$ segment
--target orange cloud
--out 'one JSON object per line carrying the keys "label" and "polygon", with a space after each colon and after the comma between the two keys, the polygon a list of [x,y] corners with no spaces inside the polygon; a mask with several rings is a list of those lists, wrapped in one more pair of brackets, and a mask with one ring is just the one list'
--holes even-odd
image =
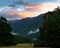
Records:
{"label": "orange cloud", "polygon": [[36,11],[43,11],[43,10],[47,11],[51,11],[57,6],[52,3],[43,3],[45,4],[34,5],[26,6],[25,8]]}
{"label": "orange cloud", "polygon": [[7,14],[10,16],[13,16],[17,14],[17,12],[15,11],[11,11]]}
{"label": "orange cloud", "polygon": [[41,9],[40,5],[32,5],[28,6],[25,6],[26,9],[28,9],[36,11],[40,11]]}
{"label": "orange cloud", "polygon": [[55,7],[56,8],[58,6],[52,3],[45,3],[41,6],[42,8],[41,9],[45,11],[53,11]]}
{"label": "orange cloud", "polygon": [[38,15],[38,13],[36,12],[31,12],[27,11],[25,12],[19,12],[18,15],[19,16],[22,18],[30,17],[34,17]]}
{"label": "orange cloud", "polygon": [[35,12],[29,12],[31,11],[20,12],[12,11],[7,14],[10,16],[14,16],[15,15],[20,17],[21,18],[32,17],[34,17],[38,15],[39,14],[41,13]]}
{"label": "orange cloud", "polygon": [[19,12],[18,15],[19,16],[23,17],[22,18],[30,16],[32,13],[30,12]]}
{"label": "orange cloud", "polygon": [[[12,11],[7,14],[11,16],[12,16],[16,15],[22,18],[30,17],[34,17],[37,16],[42,13],[46,13],[44,12],[55,10],[53,9],[57,7],[55,4],[51,3],[44,3],[44,4],[32,5],[26,5],[25,7],[27,10],[28,11],[17,11],[19,12],[15,11]],[[29,9],[30,10],[28,10],[28,9]]]}

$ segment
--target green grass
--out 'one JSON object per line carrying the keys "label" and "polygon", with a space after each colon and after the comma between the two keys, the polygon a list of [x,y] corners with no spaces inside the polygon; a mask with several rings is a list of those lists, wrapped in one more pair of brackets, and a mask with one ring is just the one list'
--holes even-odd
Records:
{"label": "green grass", "polygon": [[[33,44],[19,44],[15,46],[8,46],[0,47],[1,48],[34,48],[34,44],[33,46]],[[36,48],[51,48],[49,47],[35,47]]]}
{"label": "green grass", "polygon": [[33,43],[32,45],[28,44],[19,44],[15,46],[8,46],[0,47],[1,48],[34,48]]}

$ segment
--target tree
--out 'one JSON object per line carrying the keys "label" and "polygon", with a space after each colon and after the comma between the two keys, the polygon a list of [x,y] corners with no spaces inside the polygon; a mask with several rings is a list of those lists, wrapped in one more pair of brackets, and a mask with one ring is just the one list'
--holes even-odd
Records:
{"label": "tree", "polygon": [[43,20],[43,25],[44,26],[40,27],[40,37],[39,38],[40,42],[40,46],[45,46],[52,47],[56,47],[60,46],[60,9],[58,8],[52,12],[48,12],[44,15]]}
{"label": "tree", "polygon": [[3,17],[0,17],[0,46],[1,46],[5,45],[3,46],[8,45],[12,45],[14,40],[13,41],[14,37],[10,32],[12,31],[12,30],[9,24],[8,25],[8,21]]}

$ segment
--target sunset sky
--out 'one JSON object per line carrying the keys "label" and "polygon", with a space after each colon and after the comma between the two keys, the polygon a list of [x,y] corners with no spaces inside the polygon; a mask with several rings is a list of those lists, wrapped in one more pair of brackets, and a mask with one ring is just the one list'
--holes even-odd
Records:
{"label": "sunset sky", "polygon": [[8,19],[20,19],[28,17],[34,17],[46,12],[51,11],[53,11],[55,7],[56,8],[58,6],[60,6],[60,0],[0,0],[0,15],[1,15],[7,18]]}

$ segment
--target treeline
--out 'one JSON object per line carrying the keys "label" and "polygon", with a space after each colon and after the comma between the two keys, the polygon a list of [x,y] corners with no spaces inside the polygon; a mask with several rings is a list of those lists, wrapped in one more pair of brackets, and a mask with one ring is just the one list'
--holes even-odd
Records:
{"label": "treeline", "polygon": [[[35,43],[34,47],[35,46],[42,47],[56,47],[60,46],[60,11],[59,7],[54,10],[55,11],[45,13],[43,17],[42,26],[39,28],[40,32],[39,30],[40,34],[39,39],[33,43]],[[0,46],[6,46],[11,45],[15,45],[19,43],[31,43],[31,39],[30,39],[26,37],[18,36],[11,34],[12,30],[12,29],[8,22],[4,17],[0,17]]]}
{"label": "treeline", "polygon": [[31,43],[31,38],[30,38],[23,36],[18,35],[14,35],[14,36],[16,40],[17,45],[18,44],[25,43]]}
{"label": "treeline", "polygon": [[0,17],[0,46],[5,46],[12,45],[16,45],[16,41],[14,35],[11,34],[12,30],[12,29],[9,24],[7,20],[3,17]]}
{"label": "treeline", "polygon": [[35,46],[42,47],[59,47],[60,45],[60,8],[59,7],[54,10],[55,11],[50,12],[50,11],[44,14],[42,23],[42,27],[39,28],[40,30],[39,43],[38,40],[36,44],[35,42]]}
{"label": "treeline", "polygon": [[4,46],[15,45],[19,43],[26,43],[30,42],[30,38],[20,36],[11,34],[12,30],[12,29],[7,20],[5,19],[7,18],[1,17],[0,18],[0,46]]}

